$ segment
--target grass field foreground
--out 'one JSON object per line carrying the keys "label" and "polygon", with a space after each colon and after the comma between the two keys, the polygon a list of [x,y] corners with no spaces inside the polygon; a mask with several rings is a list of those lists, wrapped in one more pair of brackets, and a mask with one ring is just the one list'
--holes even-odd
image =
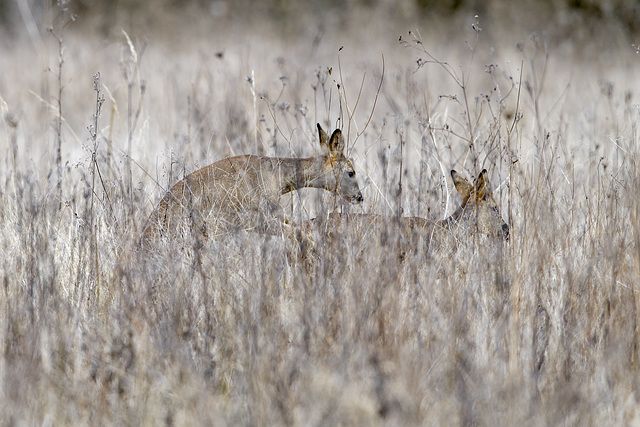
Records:
{"label": "grass field foreground", "polygon": [[[21,31],[0,48],[0,150],[0,236],[2,284],[0,307],[0,424],[229,425],[551,425],[566,424],[625,425],[639,423],[640,184],[637,55],[629,44],[611,50],[486,27],[470,16],[448,34],[436,29],[409,27],[398,30],[387,22],[373,20],[360,28],[310,26],[299,34],[227,24],[204,36],[202,27],[144,34],[114,30],[105,38],[92,35],[91,28],[58,27],[38,40]],[[283,209],[296,222],[337,210],[443,219],[460,203],[448,173],[453,168],[471,178],[485,167],[511,232],[508,244],[477,238],[451,246],[419,248],[399,261],[396,234],[351,232],[336,241],[318,241],[313,269],[297,256],[299,246],[289,238],[241,232],[210,241],[173,240],[142,257],[134,246],[149,213],[170,185],[188,173],[226,156],[245,153],[300,157],[314,154],[317,122],[329,129],[343,128],[366,201],[360,207],[348,206],[328,194],[310,188],[282,198]]]}

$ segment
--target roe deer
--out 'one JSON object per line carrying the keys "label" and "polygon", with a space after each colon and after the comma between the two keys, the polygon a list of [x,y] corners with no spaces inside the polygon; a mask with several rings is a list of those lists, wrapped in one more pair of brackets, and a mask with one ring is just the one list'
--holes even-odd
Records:
{"label": "roe deer", "polygon": [[481,172],[473,185],[455,170],[450,171],[456,189],[462,197],[462,203],[452,215],[445,219],[437,221],[418,217],[392,217],[379,215],[361,214],[348,214],[332,213],[323,218],[315,218],[303,224],[303,229],[306,235],[312,235],[312,229],[318,230],[321,238],[326,236],[331,240],[340,237],[341,233],[352,231],[361,237],[371,233],[381,233],[377,236],[382,240],[388,239],[392,231],[396,231],[402,259],[408,247],[415,252],[418,243],[422,238],[427,246],[434,240],[442,240],[448,236],[461,239],[476,232],[489,237],[497,237],[505,240],[509,240],[509,226],[503,221],[498,206],[489,187],[488,174],[486,169]]}
{"label": "roe deer", "polygon": [[343,135],[339,129],[334,131],[331,137],[317,124],[322,155],[308,158],[285,158],[242,155],[224,159],[191,173],[173,186],[161,200],[149,218],[142,235],[142,244],[148,243],[159,236],[173,235],[177,232],[195,233],[206,238],[227,231],[237,229],[254,230],[266,233],[276,232],[272,225],[285,224],[279,201],[280,195],[305,187],[321,188],[337,193],[349,202],[360,203],[363,199],[357,181],[354,167],[344,154],[345,145]]}
{"label": "roe deer", "polygon": [[456,189],[463,199],[459,208],[449,217],[437,223],[441,227],[450,229],[457,228],[463,232],[469,233],[476,232],[491,237],[501,237],[505,240],[509,240],[509,225],[503,220],[497,203],[493,197],[493,192],[490,187],[487,170],[483,169],[473,185],[455,170],[450,171]]}

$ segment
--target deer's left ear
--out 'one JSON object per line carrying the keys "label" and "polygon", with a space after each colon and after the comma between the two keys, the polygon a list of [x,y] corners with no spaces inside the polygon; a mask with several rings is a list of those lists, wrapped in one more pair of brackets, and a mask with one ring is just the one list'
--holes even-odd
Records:
{"label": "deer's left ear", "polygon": [[345,145],[344,140],[342,133],[340,129],[336,129],[333,133],[330,140],[329,145],[330,150],[332,155],[342,154],[344,150]]}
{"label": "deer's left ear", "polygon": [[463,199],[463,202],[466,201],[469,197],[473,187],[472,187],[471,183],[460,174],[454,170],[451,170],[451,175],[456,189]]}
{"label": "deer's left ear", "polygon": [[476,181],[475,186],[475,193],[478,200],[483,198],[488,189],[488,176],[487,178],[488,173],[486,169],[483,169],[479,175]]}

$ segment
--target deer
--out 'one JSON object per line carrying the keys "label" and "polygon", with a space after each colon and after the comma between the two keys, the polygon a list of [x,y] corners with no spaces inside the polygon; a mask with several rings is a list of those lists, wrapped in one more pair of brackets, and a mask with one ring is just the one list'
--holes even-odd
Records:
{"label": "deer", "polygon": [[[487,170],[483,169],[473,184],[455,170],[450,171],[456,190],[463,199],[460,205],[447,219],[435,220],[418,217],[403,217],[356,213],[331,213],[326,216],[312,219],[302,224],[303,233],[310,236],[315,229],[322,238],[330,242],[346,232],[354,230],[360,236],[369,233],[377,233],[385,239],[389,237],[389,231],[395,230],[398,234],[398,242],[400,246],[400,258],[403,259],[408,249],[415,251],[421,238],[427,246],[434,240],[442,242],[448,237],[452,237],[456,240],[462,240],[475,234],[505,241],[509,241],[509,225],[503,220],[497,203],[490,187]],[[306,246],[315,246],[313,239]]]}
{"label": "deer", "polygon": [[438,222],[438,227],[450,230],[457,230],[467,235],[475,232],[488,237],[501,238],[505,241],[509,241],[509,226],[502,218],[498,204],[493,196],[493,192],[490,187],[487,170],[483,169],[473,185],[460,174],[454,170],[450,171],[456,189],[462,198],[462,203],[451,216]]}
{"label": "deer", "polygon": [[206,239],[235,230],[245,230],[277,235],[280,229],[289,227],[278,201],[281,195],[307,187],[323,189],[335,193],[347,201],[355,204],[363,202],[354,167],[344,154],[345,144],[341,129],[336,129],[330,137],[318,122],[317,126],[321,155],[305,158],[266,157],[248,154],[225,158],[191,173],[175,184],[163,197],[149,216],[141,237],[141,244],[148,247],[155,239],[187,233]]}

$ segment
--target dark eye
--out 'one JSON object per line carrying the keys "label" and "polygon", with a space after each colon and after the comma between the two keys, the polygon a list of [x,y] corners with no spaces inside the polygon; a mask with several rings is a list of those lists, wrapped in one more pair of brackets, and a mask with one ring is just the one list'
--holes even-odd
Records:
{"label": "dark eye", "polygon": [[348,173],[348,177],[353,178],[355,176],[355,172],[353,171],[349,171]]}

